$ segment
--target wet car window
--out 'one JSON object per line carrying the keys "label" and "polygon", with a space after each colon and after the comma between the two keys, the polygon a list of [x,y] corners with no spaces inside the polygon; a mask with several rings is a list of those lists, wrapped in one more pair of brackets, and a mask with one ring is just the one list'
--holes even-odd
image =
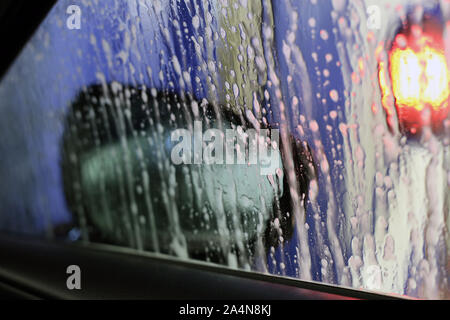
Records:
{"label": "wet car window", "polygon": [[189,260],[331,284],[423,298],[449,298],[449,221],[450,207],[448,23],[449,4],[441,1],[339,1],[155,0],[73,1],[59,0],[0,82],[0,228],[2,232],[24,234],[63,241],[107,244]]}

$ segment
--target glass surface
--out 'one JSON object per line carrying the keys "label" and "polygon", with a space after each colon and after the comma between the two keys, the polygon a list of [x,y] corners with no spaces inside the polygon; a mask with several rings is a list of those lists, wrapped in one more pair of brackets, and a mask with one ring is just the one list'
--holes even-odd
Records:
{"label": "glass surface", "polygon": [[244,0],[98,0],[73,1],[59,0],[0,83],[0,230],[55,239],[109,244],[175,256],[187,260],[202,260],[231,267],[382,292],[425,298],[449,298],[450,157],[449,78],[449,4],[444,1]]}

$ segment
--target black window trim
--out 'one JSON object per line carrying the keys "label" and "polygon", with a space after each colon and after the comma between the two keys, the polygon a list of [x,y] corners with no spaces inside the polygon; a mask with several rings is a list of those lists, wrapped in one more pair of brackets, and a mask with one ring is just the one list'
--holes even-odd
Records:
{"label": "black window trim", "polygon": [[0,39],[4,45],[2,47],[2,57],[0,60],[0,80],[3,78],[16,58],[53,6],[57,0],[41,0],[37,1],[17,0],[2,0],[0,3]]}
{"label": "black window trim", "polygon": [[[198,299],[236,300],[247,299],[291,300],[312,299],[316,300],[365,299],[380,299],[387,300],[408,298],[400,295],[384,294],[293,278],[236,269],[205,262],[192,260],[184,260],[174,257],[109,245],[89,243],[69,243],[1,233],[0,238],[0,294],[3,286],[22,293],[25,299],[35,298],[44,299]],[[81,270],[81,290],[68,290],[66,286],[67,275],[66,270],[69,265],[78,265]]]}

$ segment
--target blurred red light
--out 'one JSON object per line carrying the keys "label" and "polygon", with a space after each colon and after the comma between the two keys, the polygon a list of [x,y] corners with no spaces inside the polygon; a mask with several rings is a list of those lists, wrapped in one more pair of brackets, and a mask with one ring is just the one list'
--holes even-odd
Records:
{"label": "blurred red light", "polygon": [[406,32],[398,34],[395,38],[391,49],[388,55],[388,67],[384,61],[379,62],[379,82],[382,93],[382,103],[387,115],[388,124],[392,126],[392,119],[396,109],[401,131],[413,134],[419,133],[424,126],[431,126],[434,131],[438,131],[449,112],[449,101],[450,92],[449,87],[450,75],[445,56],[440,32],[425,32],[420,26],[414,25]]}

